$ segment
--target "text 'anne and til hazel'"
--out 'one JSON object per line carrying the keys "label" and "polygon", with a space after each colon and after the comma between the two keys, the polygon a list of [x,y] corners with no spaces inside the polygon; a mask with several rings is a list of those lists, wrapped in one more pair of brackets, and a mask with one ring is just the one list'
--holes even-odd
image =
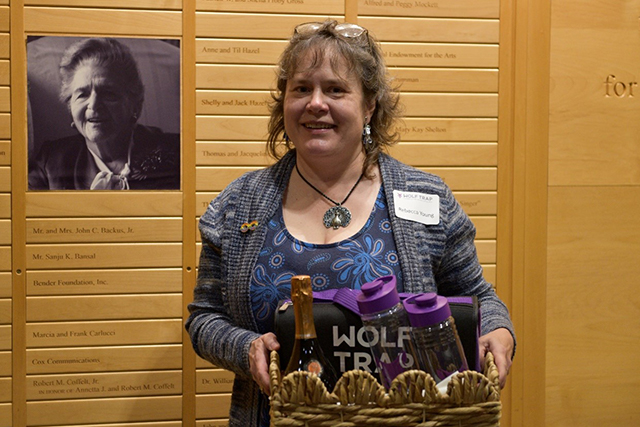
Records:
{"label": "text 'anne and til hazel'", "polygon": [[[339,377],[337,373],[354,368],[362,375],[370,377],[376,387],[380,381],[386,392],[403,386],[394,383],[394,379],[402,377],[404,382],[409,377],[406,373],[419,373],[433,386],[435,395],[447,396],[449,381],[457,376],[464,380],[460,374],[469,371],[465,350],[458,334],[448,299],[433,293],[414,295],[400,295],[397,290],[395,276],[385,276],[363,285],[360,291],[341,289],[337,298],[335,292],[319,297],[350,309],[360,318],[362,325],[347,325],[346,334],[341,334],[337,325],[320,325],[321,330],[331,326],[331,337],[318,338],[314,321],[314,298],[310,277],[299,275],[291,279],[291,303],[287,302],[281,305],[280,311],[284,311],[293,304],[295,323],[295,339],[288,362],[280,375],[284,377],[298,370],[309,378],[317,376],[329,393],[333,391]],[[278,354],[272,353],[272,364],[277,363],[279,367],[284,367],[289,351],[283,346]],[[337,344],[350,344],[352,352],[337,348]],[[370,355],[359,353],[357,347],[368,347]],[[472,360],[477,363],[472,368],[479,369],[477,354],[471,354]],[[493,363],[490,353],[485,363]],[[477,352],[477,340],[474,347],[470,351]]]}

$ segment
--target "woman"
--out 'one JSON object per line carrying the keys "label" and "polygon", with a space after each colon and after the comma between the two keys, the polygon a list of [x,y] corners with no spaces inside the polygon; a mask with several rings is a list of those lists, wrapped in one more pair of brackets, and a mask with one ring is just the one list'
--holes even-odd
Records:
{"label": "woman", "polygon": [[[203,244],[195,296],[186,326],[198,355],[236,373],[229,425],[267,425],[268,353],[280,347],[271,329],[275,302],[289,295],[289,278],[294,274],[310,274],[315,289],[346,286],[359,288],[362,283],[386,274],[396,274],[403,292],[436,291],[444,295],[477,295],[482,304],[483,326],[482,349],[493,351],[504,385],[514,347],[513,330],[506,308],[483,277],[474,246],[475,229],[440,178],[411,168],[380,152],[395,140],[389,130],[398,113],[397,97],[391,92],[380,48],[366,30],[358,26],[331,21],[299,25],[280,60],[280,69],[269,128],[269,151],[277,157],[283,151],[279,141],[284,140],[285,153],[274,166],[245,175],[228,186],[211,204],[200,222]],[[439,221],[426,224],[398,217],[396,208],[407,207],[400,198],[416,193],[439,196]]]}
{"label": "woman", "polygon": [[68,189],[89,190],[166,189],[180,189],[180,150],[179,135],[162,133],[159,129],[137,124],[144,102],[144,88],[136,62],[130,50],[115,39],[105,38],[88,38],[71,45],[64,53],[59,68],[62,81],[60,92],[60,100],[67,105],[72,118],[72,126],[79,134],[54,141],[46,141],[30,161],[29,172],[29,190],[64,190]]}

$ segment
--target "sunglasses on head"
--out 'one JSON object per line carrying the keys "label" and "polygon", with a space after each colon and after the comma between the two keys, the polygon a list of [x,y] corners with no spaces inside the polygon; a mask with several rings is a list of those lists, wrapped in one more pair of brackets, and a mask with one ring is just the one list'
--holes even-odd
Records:
{"label": "sunglasses on head", "polygon": [[[348,23],[341,23],[334,26],[334,28],[339,35],[346,38],[357,38],[367,33],[366,29],[356,24]],[[320,22],[307,22],[299,25],[295,27],[295,33],[301,35],[314,33],[321,29],[325,24]]]}

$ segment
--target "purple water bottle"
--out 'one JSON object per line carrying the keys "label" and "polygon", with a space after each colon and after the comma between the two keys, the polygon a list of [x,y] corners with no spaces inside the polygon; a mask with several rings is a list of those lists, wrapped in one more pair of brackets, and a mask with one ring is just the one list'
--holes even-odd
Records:
{"label": "purple water bottle", "polygon": [[382,384],[388,389],[396,375],[410,369],[418,369],[418,365],[410,334],[411,330],[407,314],[400,300],[396,287],[396,277],[392,275],[382,277],[361,286],[361,293],[356,297],[368,343],[379,371]]}
{"label": "purple water bottle", "polygon": [[430,374],[437,383],[457,372],[467,370],[468,366],[462,345],[458,335],[447,299],[434,293],[426,293],[411,297],[404,301],[404,305],[409,317],[412,328],[412,335],[418,356],[420,369]]}

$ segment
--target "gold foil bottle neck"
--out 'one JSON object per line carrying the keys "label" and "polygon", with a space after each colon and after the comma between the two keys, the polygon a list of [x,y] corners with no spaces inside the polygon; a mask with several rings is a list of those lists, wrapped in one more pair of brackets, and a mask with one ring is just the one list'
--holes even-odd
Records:
{"label": "gold foil bottle neck", "polygon": [[296,338],[308,339],[317,337],[313,317],[313,294],[311,286],[311,280],[309,276],[305,275],[298,275],[291,278],[291,297],[294,307],[295,322]]}

